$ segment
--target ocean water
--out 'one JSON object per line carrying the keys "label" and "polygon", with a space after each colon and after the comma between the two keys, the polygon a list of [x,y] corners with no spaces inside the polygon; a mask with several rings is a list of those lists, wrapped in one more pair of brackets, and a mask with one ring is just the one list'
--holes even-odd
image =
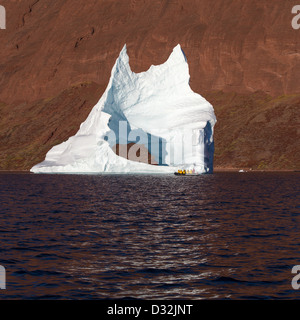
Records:
{"label": "ocean water", "polygon": [[292,289],[291,282],[294,276],[291,272],[294,265],[300,265],[300,193],[298,172],[284,173],[248,173],[220,173],[211,175],[180,177],[169,175],[65,175],[0,174],[0,264],[6,268],[6,290],[0,290],[0,299],[127,299],[132,298],[149,300],[154,299],[296,299],[300,297],[300,291]]}

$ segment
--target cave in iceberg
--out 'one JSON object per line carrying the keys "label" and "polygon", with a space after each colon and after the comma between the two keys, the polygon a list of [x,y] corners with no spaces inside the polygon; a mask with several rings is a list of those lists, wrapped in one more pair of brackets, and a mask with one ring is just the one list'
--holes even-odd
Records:
{"label": "cave in iceberg", "polygon": [[[189,85],[190,77],[188,63],[180,45],[176,46],[167,61],[161,65],[151,67],[145,72],[135,73],[131,70],[125,44],[113,67],[108,85],[104,93],[87,118],[81,125],[79,131],[66,141],[54,147],[48,152],[44,161],[34,166],[31,171],[35,173],[162,173],[171,173],[180,169],[192,170],[197,173],[213,173],[214,144],[213,131],[216,119],[212,105],[200,95],[192,91]],[[144,161],[145,157],[152,161]]]}

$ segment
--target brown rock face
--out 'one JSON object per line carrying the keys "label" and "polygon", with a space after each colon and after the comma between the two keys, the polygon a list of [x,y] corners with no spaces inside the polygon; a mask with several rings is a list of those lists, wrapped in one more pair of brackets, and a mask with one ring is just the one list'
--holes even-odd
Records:
{"label": "brown rock face", "polygon": [[111,148],[117,155],[132,161],[144,163],[154,165],[158,165],[158,164],[155,159],[155,157],[150,154],[147,148],[143,145],[136,144],[132,143],[128,143],[127,145],[120,145],[118,144]]}
{"label": "brown rock face", "polygon": [[[299,158],[288,158],[290,150],[300,151],[295,142],[299,137],[296,114],[299,103],[297,96],[300,91],[300,30],[295,30],[291,27],[293,0],[188,0],[96,0],[21,0],[1,0],[7,15],[6,30],[0,30],[0,138],[0,169],[28,169],[43,158],[50,147],[66,139],[77,130],[93,106],[101,96],[109,80],[111,69],[122,47],[126,42],[132,70],[136,72],[145,71],[153,64],[161,64],[167,59],[174,46],[180,43],[188,59],[191,77],[190,84],[193,90],[205,96],[215,107],[218,123],[215,129],[216,145],[216,166],[251,166],[255,168],[299,168]],[[243,144],[237,140],[238,132],[249,142]],[[284,143],[278,129],[283,130]],[[287,161],[276,161],[286,156]]]}
{"label": "brown rock face", "polygon": [[282,170],[286,169],[295,170],[299,170],[300,166],[300,154],[299,141],[300,127],[299,118],[300,94],[298,94],[273,98],[261,92],[257,92],[253,94],[242,94],[217,92],[208,94],[207,98],[214,104],[217,118],[222,120],[216,124],[215,131],[215,162],[217,167],[230,168],[236,168],[257,169],[261,170],[270,169]]}

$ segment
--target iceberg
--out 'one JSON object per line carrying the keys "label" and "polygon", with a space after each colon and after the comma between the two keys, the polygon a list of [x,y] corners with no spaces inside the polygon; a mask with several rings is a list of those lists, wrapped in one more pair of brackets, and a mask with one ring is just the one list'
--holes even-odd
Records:
{"label": "iceberg", "polygon": [[[189,69],[186,57],[179,44],[174,49],[166,62],[157,66],[152,65],[146,72],[134,73],[130,68],[126,45],[123,48],[112,69],[110,78],[107,88],[98,102],[93,108],[87,118],[81,125],[77,133],[66,141],[54,147],[48,152],[44,161],[34,166],[30,171],[36,173],[172,173],[180,169],[191,170],[196,173],[213,173],[214,144],[213,135],[214,126],[216,122],[213,106],[199,94],[193,92],[189,85]],[[145,149],[150,155],[154,163],[147,163],[140,161],[145,154]],[[120,150],[118,155],[115,151],[116,145]]]}

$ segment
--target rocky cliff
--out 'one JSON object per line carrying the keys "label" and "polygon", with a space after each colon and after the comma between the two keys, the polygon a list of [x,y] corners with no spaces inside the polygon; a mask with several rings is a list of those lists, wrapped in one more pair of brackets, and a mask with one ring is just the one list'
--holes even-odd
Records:
{"label": "rocky cliff", "polygon": [[105,89],[109,79],[111,69],[122,47],[126,42],[132,70],[138,72],[147,70],[151,64],[161,64],[167,59],[173,47],[180,43],[188,59],[191,77],[190,84],[193,90],[208,99],[214,106],[218,121],[215,130],[216,152],[215,165],[221,167],[264,169],[300,169],[299,124],[297,118],[300,101],[300,30],[294,30],[291,25],[292,15],[291,11],[296,1],[266,0],[115,0],[1,0],[0,4],[6,8],[6,30],[0,30],[0,169],[28,169],[34,164],[41,161],[49,149],[75,133]]}

